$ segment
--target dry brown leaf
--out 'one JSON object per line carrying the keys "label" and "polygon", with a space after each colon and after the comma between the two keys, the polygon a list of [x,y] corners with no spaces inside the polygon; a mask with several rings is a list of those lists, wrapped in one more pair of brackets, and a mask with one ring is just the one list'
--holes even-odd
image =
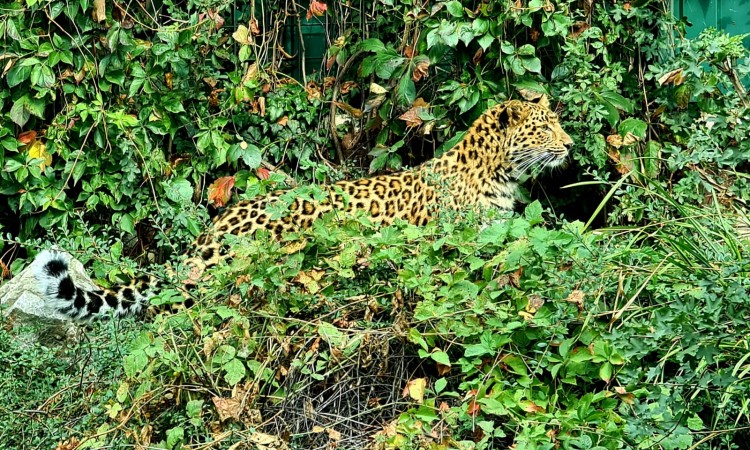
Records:
{"label": "dry brown leaf", "polygon": [[520,280],[523,273],[524,268],[523,267],[519,267],[518,269],[510,274],[509,275],[509,281],[512,286],[516,288],[519,288],[520,284]]}
{"label": "dry brown leaf", "polygon": [[429,60],[425,59],[421,59],[420,61],[415,64],[415,68],[412,74],[412,80],[416,82],[420,81],[422,79],[427,78],[429,74],[428,71],[430,65]]}
{"label": "dry brown leaf", "polygon": [[400,116],[399,115],[399,119],[405,121],[408,128],[414,127],[418,127],[423,123],[418,113],[418,108],[412,107]]}
{"label": "dry brown leaf", "polygon": [[289,450],[288,446],[280,437],[260,432],[255,432],[246,439],[258,449],[256,450]]}
{"label": "dry brown leaf", "polygon": [[289,119],[286,115],[278,119],[276,123],[281,126],[283,127],[287,125]]}
{"label": "dry brown leaf", "polygon": [[226,206],[231,197],[232,189],[235,183],[235,176],[227,176],[216,179],[208,188],[208,197],[209,203],[212,203],[218,207]]}
{"label": "dry brown leaf", "polygon": [[252,34],[253,35],[257,35],[261,34],[258,24],[258,20],[254,17],[250,20],[249,25],[249,29]]}
{"label": "dry brown leaf", "polygon": [[480,46],[475,53],[472,59],[472,63],[473,61],[474,65],[478,65],[481,61],[483,54],[484,51],[483,50]]}
{"label": "dry brown leaf", "polygon": [[659,86],[663,86],[665,84],[672,84],[675,86],[681,85],[684,81],[683,73],[683,69],[679,68],[671,71],[658,78],[657,82]]}
{"label": "dry brown leaf", "polygon": [[283,247],[283,252],[287,254],[297,253],[306,247],[307,243],[306,239],[301,239],[301,240],[290,243]]}
{"label": "dry brown leaf", "polygon": [[570,38],[574,39],[578,37],[585,31],[590,28],[590,24],[584,21],[577,21],[572,25],[572,29],[568,36]]}
{"label": "dry brown leaf", "polygon": [[529,101],[534,101],[542,97],[544,94],[540,92],[533,90],[529,89],[521,88],[517,90],[521,96],[522,97],[526,100]]}
{"label": "dry brown leaf", "polygon": [[635,403],[635,399],[634,394],[627,392],[626,388],[621,386],[617,386],[613,388],[615,392],[620,399],[627,404],[632,405]]}
{"label": "dry brown leaf", "polygon": [[346,112],[350,115],[356,118],[360,118],[363,117],[363,113],[360,109],[352,107],[352,106],[345,103],[339,102],[334,102],[335,105]]}
{"label": "dry brown leaf", "polygon": [[169,72],[168,72],[164,74],[165,78],[165,83],[170,91],[173,87],[173,80],[174,76],[173,73]]}
{"label": "dry brown leaf", "polygon": [[94,21],[98,23],[104,22],[106,19],[106,4],[105,0],[94,0],[93,5],[92,16]]}
{"label": "dry brown leaf", "polygon": [[584,310],[584,303],[585,293],[580,290],[573,290],[566,299],[566,301],[576,304],[579,310]]}
{"label": "dry brown leaf", "polygon": [[609,145],[617,149],[618,149],[624,146],[628,146],[633,144],[639,140],[639,138],[631,133],[632,132],[628,132],[624,138],[620,135],[616,134],[608,136],[606,140]]}
{"label": "dry brown leaf", "polygon": [[81,442],[77,437],[71,437],[70,439],[60,442],[56,445],[55,450],[75,450],[80,446]]}
{"label": "dry brown leaf", "polygon": [[225,398],[213,396],[212,401],[222,422],[230,419],[239,420],[242,410],[242,400],[235,398]]}
{"label": "dry brown leaf", "polygon": [[467,409],[467,413],[472,416],[476,416],[481,410],[481,406],[477,403],[475,398],[470,401],[468,406]]}

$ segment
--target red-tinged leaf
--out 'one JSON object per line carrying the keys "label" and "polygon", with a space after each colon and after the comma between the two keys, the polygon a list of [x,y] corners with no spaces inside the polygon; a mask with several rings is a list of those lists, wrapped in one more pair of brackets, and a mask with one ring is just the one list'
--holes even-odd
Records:
{"label": "red-tinged leaf", "polygon": [[480,411],[481,407],[473,398],[469,403],[467,410],[467,413],[472,416],[476,416]]}
{"label": "red-tinged leaf", "polygon": [[327,5],[323,2],[316,0],[311,0],[307,13],[306,17],[308,21],[314,16],[320,17],[324,15],[327,10]]}
{"label": "red-tinged leaf", "polygon": [[226,176],[228,177],[223,177],[216,180],[208,187],[208,197],[209,201],[218,207],[221,207],[226,205],[231,197],[231,191],[235,183],[235,176]]}
{"label": "red-tinged leaf", "polygon": [[35,140],[37,135],[37,132],[33,130],[29,130],[22,133],[18,136],[17,140],[21,143],[25,145],[27,145]]}
{"label": "red-tinged leaf", "polygon": [[256,170],[256,174],[258,178],[262,180],[266,180],[269,179],[270,175],[270,171],[268,169],[261,167]]}

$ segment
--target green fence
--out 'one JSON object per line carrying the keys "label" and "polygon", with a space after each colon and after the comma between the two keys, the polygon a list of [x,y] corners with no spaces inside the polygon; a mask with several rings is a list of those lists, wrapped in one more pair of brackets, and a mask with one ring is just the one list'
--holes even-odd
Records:
{"label": "green fence", "polygon": [[[674,13],[678,18],[686,17],[692,26],[687,29],[687,38],[696,37],[704,28],[713,27],[725,31],[733,35],[750,33],[750,0],[674,0]],[[746,40],[746,44],[750,42],[750,40]]]}

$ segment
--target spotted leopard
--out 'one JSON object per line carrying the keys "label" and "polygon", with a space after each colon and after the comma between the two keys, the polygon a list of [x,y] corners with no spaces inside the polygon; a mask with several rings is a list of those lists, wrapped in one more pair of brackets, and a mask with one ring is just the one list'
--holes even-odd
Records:
{"label": "spotted leopard", "polygon": [[[555,113],[551,111],[546,96],[535,102],[507,101],[491,108],[476,120],[459,143],[446,153],[415,168],[398,173],[335,183],[327,188],[328,199],[318,202],[299,199],[292,201],[288,214],[280,218],[272,217],[266,207],[278,201],[284,190],[250,200],[243,200],[228,208],[214,220],[213,225],[196,239],[195,251],[186,263],[199,272],[221,263],[227,254],[222,244],[222,237],[228,234],[243,235],[265,230],[276,240],[289,231],[307,227],[324,214],[334,211],[346,212],[365,211],[375,221],[388,225],[398,218],[417,225],[426,225],[442,205],[452,208],[496,208],[507,211],[513,207],[517,178],[529,168],[555,167],[563,162],[573,141],[563,130]],[[111,313],[120,316],[138,314],[146,309],[158,282],[152,278],[146,277],[107,289],[88,288],[74,281],[69,272],[70,256],[64,252],[46,251],[39,254],[36,259],[37,275],[50,306],[70,318],[83,320]]]}

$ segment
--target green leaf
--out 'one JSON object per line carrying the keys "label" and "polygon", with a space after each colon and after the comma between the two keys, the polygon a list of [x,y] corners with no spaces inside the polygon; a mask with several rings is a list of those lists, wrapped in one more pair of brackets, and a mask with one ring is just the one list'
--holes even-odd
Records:
{"label": "green leaf", "polygon": [[260,167],[262,160],[262,153],[261,149],[257,146],[253,144],[247,144],[247,148],[243,150],[242,157],[243,162],[251,169],[254,169]]}
{"label": "green leaf", "polygon": [[526,56],[531,56],[535,55],[535,48],[530,44],[524,44],[524,45],[518,48],[517,52],[519,55]]}
{"label": "green leaf", "polygon": [[461,2],[456,0],[452,0],[446,3],[446,8],[449,13],[454,17],[463,17],[464,13],[464,9]]}
{"label": "green leaf", "polygon": [[243,363],[239,359],[235,358],[225,363],[222,368],[225,372],[224,380],[231,386],[233,386],[240,382],[244,377],[246,373],[246,369]]}
{"label": "green leaf", "polygon": [[629,131],[631,133],[635,136],[642,140],[646,138],[647,123],[639,119],[633,118],[629,118],[622,121],[618,127],[618,132],[621,136],[625,137]]}
{"label": "green leaf", "polygon": [[478,43],[482,48],[485,52],[496,39],[495,37],[490,34],[485,34],[477,40]]}
{"label": "green leaf", "polygon": [[535,200],[526,207],[524,211],[524,216],[532,226],[539,223],[543,222],[542,213],[543,213],[543,209],[540,202],[537,200]]}
{"label": "green leaf", "polygon": [[424,350],[427,351],[429,347],[426,341],[421,334],[418,329],[414,328],[410,328],[407,336],[409,341],[418,345]]}
{"label": "green leaf", "polygon": [[486,34],[489,29],[489,20],[482,18],[476,18],[472,23],[472,30],[476,36]]}
{"label": "green leaf", "polygon": [[659,174],[660,168],[659,164],[661,160],[661,143],[651,140],[647,142],[644,154],[643,162],[645,175],[650,178],[656,178]]}
{"label": "green leaf", "polygon": [[613,367],[609,362],[606,362],[600,366],[599,373],[599,377],[604,381],[608,383],[611,381],[612,377]]}
{"label": "green leaf", "polygon": [[193,189],[191,183],[187,180],[183,178],[178,178],[162,184],[165,189],[165,193],[169,199],[178,204],[183,204],[191,201],[193,193]]}
{"label": "green leaf", "polygon": [[434,384],[434,389],[436,394],[438,394],[444,390],[447,385],[447,380],[444,378],[439,378],[441,379],[436,380]]}
{"label": "green leaf", "polygon": [[129,213],[125,213],[118,216],[117,214],[113,215],[113,219],[119,227],[122,230],[130,234],[135,234],[134,223],[134,219]]}
{"label": "green leaf", "polygon": [[407,106],[411,106],[414,102],[416,98],[416,87],[414,83],[411,78],[409,73],[406,73],[399,82],[397,90],[397,97],[400,104]]}
{"label": "green leaf", "polygon": [[430,353],[430,357],[436,362],[443,365],[448,366],[452,365],[451,364],[448,354],[442,351],[434,351]]}
{"label": "green leaf", "polygon": [[117,85],[123,87],[125,80],[125,72],[122,70],[112,70],[105,74],[105,79],[110,82]]}
{"label": "green leaf", "polygon": [[127,377],[132,378],[134,377],[145,368],[148,363],[148,358],[143,351],[135,351],[130,354],[125,356],[123,363],[124,370]]}
{"label": "green leaf", "polygon": [[577,347],[570,353],[570,357],[569,361],[576,363],[593,360],[593,356],[590,351],[587,347]]}
{"label": "green leaf", "polygon": [[687,419],[687,427],[691,430],[695,431],[699,431],[704,429],[704,424],[702,420],[699,416],[695,415],[693,415],[693,417]]}
{"label": "green leaf", "polygon": [[185,430],[181,427],[174,427],[176,428],[169,429],[166,434],[167,435],[166,444],[168,450],[176,450],[180,448],[182,443],[184,439]]}
{"label": "green leaf", "polygon": [[362,51],[375,52],[373,53],[383,52],[387,49],[381,40],[374,38],[363,40],[360,44],[360,48]]}
{"label": "green leaf", "polygon": [[318,333],[322,338],[326,342],[335,347],[339,347],[343,346],[346,342],[346,337],[340,330],[330,323],[326,322],[321,322],[318,328]]}
{"label": "green leaf", "polygon": [[7,82],[9,87],[11,88],[16,86],[29,78],[32,70],[32,66],[22,65],[17,63],[7,74]]}
{"label": "green leaf", "polygon": [[526,70],[533,73],[541,73],[541,59],[534,57],[532,58],[520,58],[521,63]]}
{"label": "green leaf", "polygon": [[505,241],[508,234],[508,225],[506,221],[494,221],[491,225],[483,229],[479,234],[477,238],[477,243],[481,245],[491,243],[491,244],[500,245]]}
{"label": "green leaf", "polygon": [[10,111],[10,119],[20,127],[23,127],[30,118],[30,114],[26,107],[29,99],[28,95],[24,95],[24,96],[15,101]]}

